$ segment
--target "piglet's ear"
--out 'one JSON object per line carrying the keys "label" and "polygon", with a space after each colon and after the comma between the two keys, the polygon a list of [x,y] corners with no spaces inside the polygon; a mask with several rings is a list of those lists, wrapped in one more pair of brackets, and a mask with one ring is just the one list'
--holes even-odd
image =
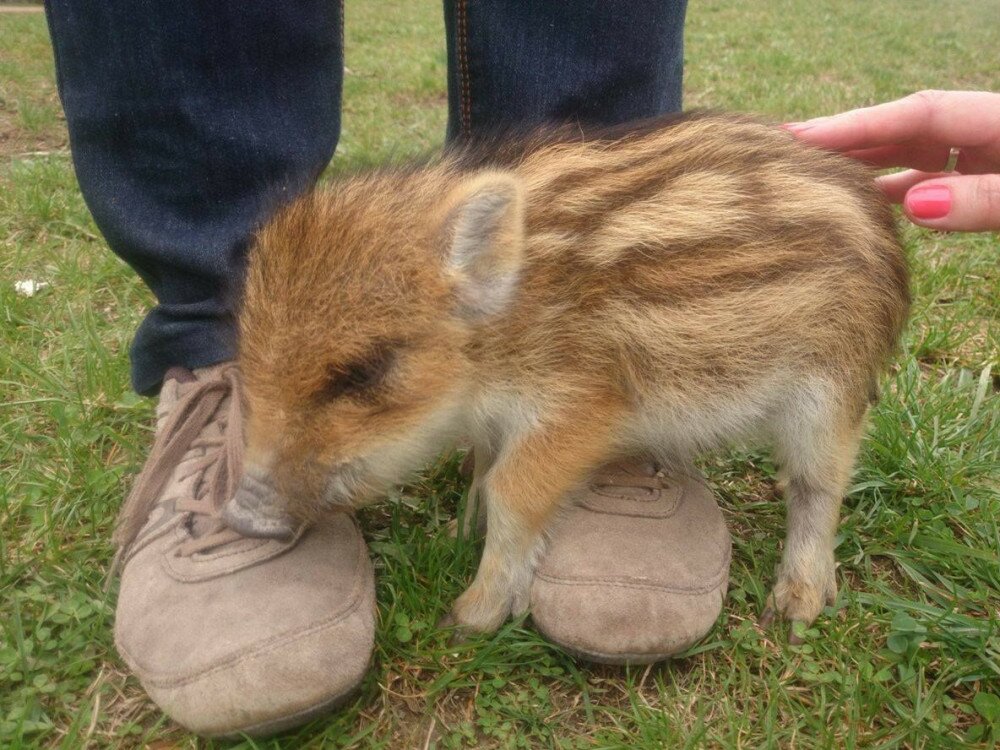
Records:
{"label": "piglet's ear", "polygon": [[483,320],[505,309],[515,292],[522,262],[523,244],[523,189],[515,176],[499,172],[485,172],[471,178],[454,190],[447,200],[447,211],[444,230],[446,268],[455,279],[459,315],[470,322]]}

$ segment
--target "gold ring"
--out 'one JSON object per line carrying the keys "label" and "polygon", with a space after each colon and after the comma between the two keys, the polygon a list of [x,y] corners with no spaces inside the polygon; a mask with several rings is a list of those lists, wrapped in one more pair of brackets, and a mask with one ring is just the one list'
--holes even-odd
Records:
{"label": "gold ring", "polygon": [[942,171],[946,173],[953,172],[955,171],[960,154],[961,152],[959,147],[951,147],[949,153],[947,161]]}

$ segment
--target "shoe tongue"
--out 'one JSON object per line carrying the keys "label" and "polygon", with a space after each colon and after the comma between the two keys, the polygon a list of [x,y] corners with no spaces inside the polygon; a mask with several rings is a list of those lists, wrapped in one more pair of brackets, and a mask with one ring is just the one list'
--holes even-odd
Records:
{"label": "shoe tongue", "polygon": [[162,384],[156,409],[157,429],[161,428],[164,421],[182,394],[185,386],[193,382],[197,382],[197,378],[192,371],[182,367],[175,366],[167,370]]}
{"label": "shoe tongue", "polygon": [[195,373],[189,369],[179,366],[175,366],[168,369],[164,376],[164,382],[190,383],[197,380]]}
{"label": "shoe tongue", "polygon": [[[212,499],[208,491],[201,491],[201,501],[204,505],[206,514],[194,514],[191,521],[190,528],[193,534],[197,538],[217,530],[219,525],[218,514],[212,512],[218,510],[211,507]],[[214,421],[207,425],[202,434],[203,438],[224,440],[224,433],[219,423]],[[194,479],[198,485],[208,481],[207,472],[203,472]],[[211,468],[205,471],[213,471]]]}
{"label": "shoe tongue", "polygon": [[[172,367],[165,374],[156,411],[158,429],[182,397],[201,381],[210,378],[218,368],[214,367],[194,371],[181,367]],[[200,485],[208,480],[206,473],[210,468],[193,476],[186,482],[187,486],[181,492],[202,495],[201,502],[205,504],[205,514],[193,514],[190,524],[190,529],[195,538],[217,530],[218,519],[212,515],[211,498],[205,493],[199,491]],[[224,431],[218,421],[218,410],[199,435],[201,439],[224,441]],[[205,449],[194,448],[188,451],[178,464],[177,470],[183,470],[184,465],[205,455]],[[168,517],[174,513],[176,497],[168,491],[159,503],[166,508]],[[226,401],[219,404],[219,410],[224,409]]]}

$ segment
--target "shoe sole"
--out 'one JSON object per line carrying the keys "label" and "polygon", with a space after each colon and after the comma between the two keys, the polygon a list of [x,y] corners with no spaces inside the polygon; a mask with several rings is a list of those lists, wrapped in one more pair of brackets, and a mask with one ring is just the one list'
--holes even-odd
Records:
{"label": "shoe sole", "polygon": [[199,732],[198,735],[206,738],[231,740],[249,737],[256,739],[264,739],[305,724],[312,720],[334,711],[346,703],[360,692],[361,683],[343,693],[296,712],[292,714],[229,731],[217,733]]}
{"label": "shoe sole", "polygon": [[706,634],[689,642],[684,642],[684,646],[667,652],[651,653],[626,653],[616,652],[608,653],[588,650],[562,642],[558,639],[553,637],[536,623],[532,622],[536,631],[549,642],[555,645],[574,658],[603,665],[628,666],[647,665],[667,660],[686,650],[704,638]]}

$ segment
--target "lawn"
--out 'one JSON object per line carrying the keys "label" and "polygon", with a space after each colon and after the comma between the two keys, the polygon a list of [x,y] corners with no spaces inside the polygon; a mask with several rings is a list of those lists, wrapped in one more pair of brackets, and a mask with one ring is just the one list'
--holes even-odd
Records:
{"label": "lawn", "polygon": [[[756,622],[779,555],[784,513],[766,456],[748,451],[707,459],[704,466],[734,537],[731,586],[723,613],[709,637],[678,659],[648,668],[595,667],[574,660],[541,639],[526,623],[512,623],[496,635],[455,649],[433,625],[475,570],[476,549],[450,539],[445,526],[464,496],[456,457],[445,457],[395,498],[366,512],[362,520],[377,570],[379,619],[374,665],[358,698],[339,712],[271,741],[236,743],[242,747],[558,747],[562,748],[669,747],[989,747],[1000,739],[1000,247],[997,235],[949,236],[908,228],[903,233],[912,262],[915,305],[903,352],[886,380],[845,506],[837,551],[841,594],[795,647],[781,630],[761,629]],[[42,15],[0,13],[0,747],[210,747],[166,720],[127,674],[111,643],[116,585],[105,591],[115,513],[151,442],[152,403],[129,392],[127,345],[151,298],[129,269],[109,252],[89,217],[75,181],[55,90],[49,42]],[[942,4],[921,0],[784,0],[766,3],[706,0],[691,3],[687,39],[687,105],[747,110],[785,121],[891,99],[922,87],[1000,89],[1000,13],[995,0]],[[427,0],[356,0],[347,4],[347,55],[343,138],[331,172],[426,151],[441,143],[444,127],[445,54],[440,6]],[[48,284],[31,296],[15,292],[15,282],[32,279]]]}

